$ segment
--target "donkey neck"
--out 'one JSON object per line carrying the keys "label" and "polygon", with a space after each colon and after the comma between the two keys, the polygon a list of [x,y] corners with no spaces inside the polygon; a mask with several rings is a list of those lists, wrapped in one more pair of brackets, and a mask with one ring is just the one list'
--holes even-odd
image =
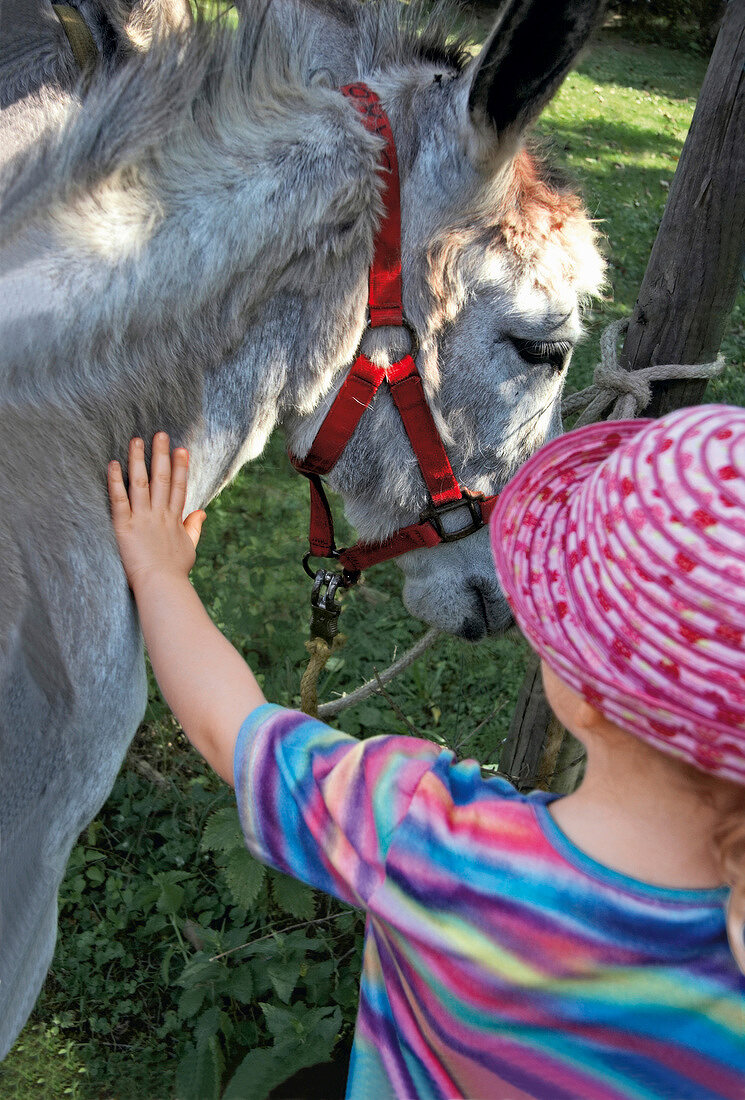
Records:
{"label": "donkey neck", "polygon": [[6,394],[59,408],[78,410],[86,432],[99,434],[101,458],[123,453],[128,436],[163,429],[193,450],[192,505],[203,505],[232,475],[238,466],[261,451],[271,430],[289,410],[304,412],[315,407],[353,352],[364,324],[366,272],[370,261],[379,181],[376,169],[378,147],[339,96],[326,90],[296,89],[296,98],[274,110],[265,133],[254,122],[244,134],[223,134],[221,150],[197,131],[137,167],[112,176],[83,196],[51,208],[46,217],[0,252],[0,292],[10,304],[0,335]]}

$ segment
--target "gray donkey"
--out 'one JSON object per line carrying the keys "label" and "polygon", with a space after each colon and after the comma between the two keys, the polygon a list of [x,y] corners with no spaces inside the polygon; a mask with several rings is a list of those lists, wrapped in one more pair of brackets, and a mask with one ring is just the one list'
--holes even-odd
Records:
{"label": "gray donkey", "polygon": [[[295,455],[305,454],[359,344],[383,364],[403,354],[409,338],[397,329],[365,330],[366,284],[380,208],[379,139],[364,128],[354,107],[336,88],[363,79],[379,94],[392,122],[401,171],[404,308],[419,337],[418,363],[431,409],[461,483],[492,494],[540,443],[560,430],[558,401],[571,349],[580,335],[579,304],[603,279],[595,235],[578,198],[523,146],[524,130],[557,88],[598,17],[598,0],[502,0],[490,38],[476,59],[448,41],[446,25],[436,19],[422,30],[412,9],[335,0],[316,5],[277,0],[269,7],[244,0],[240,31],[197,24],[164,37],[123,65],[99,74],[85,95],[68,97],[30,148],[16,155],[0,180],[0,516],[0,1055],[8,1050],[33,1005],[53,953],[57,891],[72,844],[105,800],[145,707],[146,685],[140,632],[109,522],[105,472],[109,457],[125,458],[128,438],[164,429],[192,453],[189,509],[205,505],[281,426]],[[362,538],[378,539],[417,518],[427,503],[426,488],[388,391],[379,392],[330,476]],[[401,557],[405,602],[413,614],[472,640],[505,627],[509,614],[494,577],[485,529],[465,539]]]}

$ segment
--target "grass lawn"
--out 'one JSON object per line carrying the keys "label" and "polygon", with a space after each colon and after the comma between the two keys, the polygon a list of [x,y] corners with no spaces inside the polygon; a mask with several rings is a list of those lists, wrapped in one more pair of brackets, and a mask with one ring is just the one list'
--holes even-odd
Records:
{"label": "grass lawn", "polygon": [[[174,1096],[174,1067],[183,1054],[184,1037],[195,1044],[180,1078],[179,1094],[202,1092],[199,1100],[215,1095],[222,1059],[267,1043],[266,1020],[255,1004],[272,1002],[277,1011],[294,1012],[292,1027],[323,1038],[323,1021],[296,1007],[334,1004],[345,1022],[354,1019],[358,923],[321,902],[241,864],[236,844],[214,826],[210,852],[199,844],[205,824],[215,812],[227,831],[227,795],[200,766],[153,689],[146,719],[104,812],[80,840],[61,892],[61,934],[54,966],[34,1016],[0,1071],[2,1100],[72,1097],[82,1100],[130,1100]],[[587,339],[574,358],[569,387],[579,388],[590,380],[600,333],[611,319],[631,313],[706,66],[700,59],[658,46],[633,44],[607,31],[564,86],[539,123],[557,158],[581,183],[589,209],[605,236],[610,264],[609,296],[587,314]],[[288,466],[280,437],[274,437],[265,454],[211,505],[194,578],[216,621],[256,668],[269,699],[296,706],[304,658],[309,584],[300,567],[307,529],[307,488]],[[342,725],[351,733],[420,730],[465,754],[496,763],[507,730],[526,656],[524,643],[513,637],[474,646],[444,638],[389,689],[396,708],[377,697],[344,714]],[[320,684],[321,699],[352,689],[412,643],[424,628],[409,619],[400,602],[400,573],[393,564],[372,570],[368,583],[349,595],[342,622],[349,643],[329,664]],[[708,398],[745,405],[745,297],[740,295],[723,348],[730,364],[724,376],[711,385]],[[247,963],[224,965],[198,981],[193,966],[207,962],[215,947],[235,946],[260,933],[269,948]],[[293,940],[293,912],[315,922],[311,939]],[[166,779],[151,783],[148,766]]]}

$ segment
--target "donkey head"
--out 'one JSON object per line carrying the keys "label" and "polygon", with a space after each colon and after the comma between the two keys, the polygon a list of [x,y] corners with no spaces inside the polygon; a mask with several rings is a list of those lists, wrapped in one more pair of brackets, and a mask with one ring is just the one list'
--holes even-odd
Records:
{"label": "donkey head", "polygon": [[[525,130],[559,85],[599,17],[598,0],[504,0],[491,35],[477,58],[462,67],[424,56],[412,65],[384,67],[364,77],[381,97],[390,118],[397,145],[401,180],[404,309],[421,342],[418,363],[431,409],[458,480],[469,489],[494,494],[537,447],[561,431],[560,396],[572,349],[579,337],[581,299],[597,291],[604,272],[595,234],[578,198],[522,145]],[[409,442],[388,394],[380,391],[328,479],[344,498],[347,514],[364,540],[378,540],[418,518],[429,499]],[[494,575],[486,529],[462,540],[408,553],[397,560],[405,575],[404,600],[411,614],[471,640],[505,628],[511,617]],[[361,349],[377,362],[395,361],[407,348],[408,336],[399,330],[380,329],[366,333]],[[328,406],[290,427],[290,442],[297,454],[304,455]],[[464,525],[465,517],[450,516],[453,528]]]}

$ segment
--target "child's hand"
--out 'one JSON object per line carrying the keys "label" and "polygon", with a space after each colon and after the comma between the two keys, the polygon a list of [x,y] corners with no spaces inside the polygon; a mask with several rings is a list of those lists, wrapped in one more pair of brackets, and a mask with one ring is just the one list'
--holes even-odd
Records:
{"label": "child's hand", "polygon": [[108,485],[114,529],[128,581],[133,590],[147,578],[154,576],[187,576],[195,561],[195,551],[206,515],[203,511],[194,511],[182,522],[182,516],[186,498],[188,453],[184,448],[176,448],[171,459],[168,434],[161,432],[153,437],[150,482],[145,463],[143,440],[137,438],[131,439],[129,449],[129,496],[124,485],[121,467],[117,461],[109,462]]}

